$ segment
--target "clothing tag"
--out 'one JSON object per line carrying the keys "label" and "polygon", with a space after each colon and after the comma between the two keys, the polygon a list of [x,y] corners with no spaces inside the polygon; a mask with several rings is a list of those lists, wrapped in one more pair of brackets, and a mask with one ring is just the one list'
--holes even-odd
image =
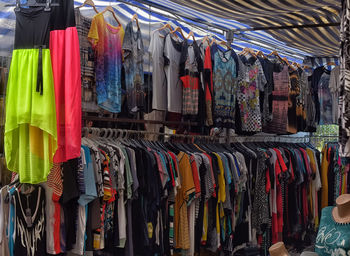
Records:
{"label": "clothing tag", "polygon": [[98,233],[94,233],[93,236],[93,247],[95,250],[99,250],[100,248],[101,235]]}
{"label": "clothing tag", "polygon": [[150,221],[148,224],[147,222],[148,230],[148,237],[151,239],[153,236],[153,225]]}
{"label": "clothing tag", "polygon": [[32,218],[31,209],[29,208],[27,208],[26,211],[25,215],[26,214],[25,218],[27,226],[27,227],[31,228],[33,224],[32,222]]}
{"label": "clothing tag", "polygon": [[141,40],[138,39],[137,42],[137,46],[138,50],[141,50]]}

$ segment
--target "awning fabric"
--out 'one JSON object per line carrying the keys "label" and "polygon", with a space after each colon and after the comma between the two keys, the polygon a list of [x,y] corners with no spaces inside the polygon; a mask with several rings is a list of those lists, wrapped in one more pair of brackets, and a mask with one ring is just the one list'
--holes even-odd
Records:
{"label": "awning fabric", "polygon": [[[149,2],[185,13],[192,16],[194,11],[204,14],[201,16],[205,19],[205,14],[211,15],[223,19],[232,20],[254,27],[283,26],[328,23],[336,23],[340,22],[340,14],[341,7],[340,0],[214,0],[147,0],[143,2]],[[271,30],[266,31],[276,39],[286,43],[290,46],[306,52],[311,56],[337,56],[339,52],[339,26],[324,27],[293,29]]]}
{"label": "awning fabric", "polygon": [[[233,29],[246,28],[250,26],[276,26],[298,24],[312,24],[322,22],[339,22],[338,13],[340,9],[338,0],[266,0],[262,1],[254,0],[217,0],[213,1],[203,0],[123,0],[133,5],[128,5],[117,0],[93,0],[100,11],[106,6],[111,4],[124,27],[134,13],[138,14],[145,46],[147,50],[151,32],[166,23],[170,23],[173,27],[180,26],[186,36],[192,29],[197,39],[211,33],[205,29],[209,27],[201,24],[201,20],[224,28]],[[300,29],[269,31],[251,31],[245,32],[241,35],[242,41],[235,36],[234,47],[237,51],[247,47],[268,53],[275,49],[280,52],[287,51],[295,54],[298,56],[287,56],[290,61],[302,62],[302,57],[322,56],[329,57],[338,56],[339,27],[327,27],[325,28]],[[15,3],[15,0],[0,0],[0,55],[11,55],[13,45],[15,22],[15,14],[12,7],[5,7],[6,4]],[[152,3],[162,8],[164,15],[157,14],[154,7],[150,8],[147,4]],[[94,14],[90,7],[81,9],[83,14],[89,16]],[[81,5],[85,0],[75,0],[75,6]],[[224,40],[224,36],[218,33],[215,38]],[[183,15],[171,15],[174,11]],[[148,64],[149,55],[144,62]],[[192,17],[195,19],[189,19],[185,17]]]}

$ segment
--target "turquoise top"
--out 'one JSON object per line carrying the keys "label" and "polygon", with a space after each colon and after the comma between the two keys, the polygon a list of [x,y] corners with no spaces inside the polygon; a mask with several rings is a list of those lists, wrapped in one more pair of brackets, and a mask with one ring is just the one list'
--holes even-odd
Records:
{"label": "turquoise top", "polygon": [[350,223],[342,224],[336,222],[333,218],[332,214],[333,206],[329,206],[322,209],[322,214],[319,229],[316,240],[315,251],[319,256],[328,255],[342,255],[346,256],[350,255]]}

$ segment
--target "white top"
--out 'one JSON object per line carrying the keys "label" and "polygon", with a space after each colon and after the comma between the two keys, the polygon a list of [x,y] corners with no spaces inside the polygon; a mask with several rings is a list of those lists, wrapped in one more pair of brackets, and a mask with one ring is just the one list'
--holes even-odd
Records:
{"label": "white top", "polygon": [[150,44],[148,50],[150,52],[152,60],[151,65],[152,63],[152,82],[153,90],[152,105],[152,109],[161,110],[167,110],[167,85],[164,67],[164,56],[163,56],[165,41],[165,37],[168,33],[168,29],[158,30],[153,31],[151,35]]}
{"label": "white top", "polygon": [[[174,35],[168,34],[165,39],[164,51],[164,55],[169,61],[168,65],[165,66],[165,72],[167,84],[167,109],[169,112],[182,113],[182,83],[179,76],[179,68],[181,55],[181,51],[179,46],[180,42],[178,38],[174,38]],[[178,48],[175,48],[177,44]]]}

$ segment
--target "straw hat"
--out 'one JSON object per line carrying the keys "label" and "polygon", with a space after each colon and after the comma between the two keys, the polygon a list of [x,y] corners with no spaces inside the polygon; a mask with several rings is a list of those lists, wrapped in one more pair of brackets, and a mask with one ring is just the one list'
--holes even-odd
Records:
{"label": "straw hat", "polygon": [[271,256],[285,256],[289,255],[287,250],[286,250],[285,246],[283,242],[279,242],[274,244],[269,248],[269,252]]}
{"label": "straw hat", "polygon": [[[337,206],[335,207],[334,208],[332,212],[333,217],[336,222],[342,224],[350,224],[350,199],[350,194],[343,194],[336,199],[336,202]],[[349,212],[349,214],[346,216],[341,216],[341,214],[339,214],[339,208],[341,208],[345,210],[347,212]]]}
{"label": "straw hat", "polygon": [[317,256],[319,255],[315,252],[307,251],[303,251],[305,252],[302,252],[300,256]]}

